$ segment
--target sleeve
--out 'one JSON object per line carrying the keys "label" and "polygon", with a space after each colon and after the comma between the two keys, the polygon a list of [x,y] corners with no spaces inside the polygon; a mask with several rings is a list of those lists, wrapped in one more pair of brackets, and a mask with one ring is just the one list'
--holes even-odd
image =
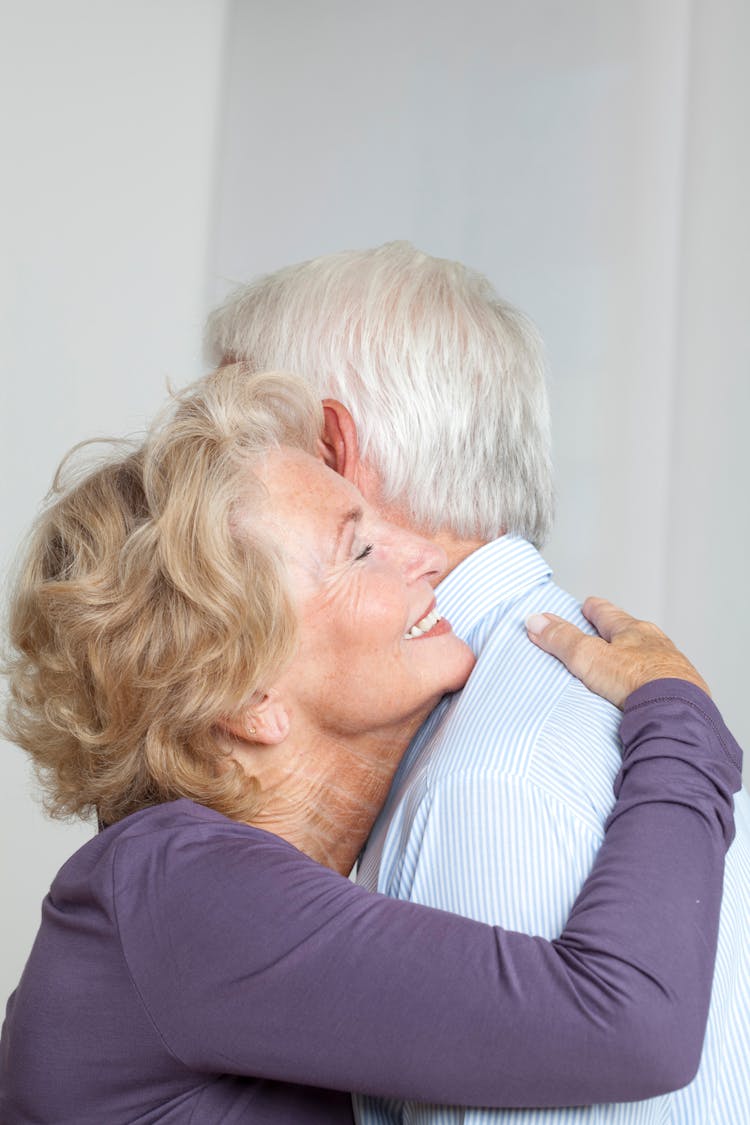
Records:
{"label": "sleeve", "polygon": [[[624,757],[615,805],[599,855],[560,937],[552,942],[367,892],[269,836],[249,848],[230,833],[157,852],[133,839],[144,851],[115,872],[117,914],[123,950],[143,1003],[170,1050],[192,1069],[256,1076],[411,1100],[491,1106],[545,1106],[646,1098],[687,1083],[698,1065],[707,1012],[718,922],[724,854],[733,834],[732,792],[740,786],[740,752],[706,695],[678,681],[659,681],[631,697],[623,722]],[[137,886],[126,886],[135,859],[141,867]]]}

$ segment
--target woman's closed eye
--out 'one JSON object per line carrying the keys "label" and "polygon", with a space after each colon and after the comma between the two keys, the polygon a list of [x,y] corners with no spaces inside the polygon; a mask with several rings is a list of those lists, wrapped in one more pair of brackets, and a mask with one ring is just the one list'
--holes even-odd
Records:
{"label": "woman's closed eye", "polygon": [[361,552],[354,557],[358,561],[367,558],[372,552],[374,548],[373,544],[367,544]]}

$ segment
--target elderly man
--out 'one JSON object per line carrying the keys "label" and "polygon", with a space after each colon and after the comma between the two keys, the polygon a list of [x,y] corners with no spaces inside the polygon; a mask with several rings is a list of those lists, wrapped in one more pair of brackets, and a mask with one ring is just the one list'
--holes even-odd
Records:
{"label": "elderly man", "polygon": [[[546,610],[585,625],[578,603],[552,582],[550,569],[537,551],[549,527],[552,505],[547,403],[539,341],[526,319],[496,297],[488,281],[457,263],[434,259],[403,243],[372,250],[334,255],[281,270],[236,293],[209,321],[207,343],[216,362],[244,359],[256,370],[280,368],[306,375],[325,401],[325,458],[389,518],[430,536],[446,549],[452,570],[437,590],[438,609],[476,652],[478,664],[462,694],[445,698],[412,742],[362,860],[359,879],[372,889],[551,938],[557,935],[601,841],[619,761],[616,712],[541,651],[527,646],[524,621]],[[693,1084],[677,1094],[638,1104],[523,1112],[527,1125],[747,1125],[750,1114],[750,800],[744,791],[737,802],[737,838],[729,854],[711,1014],[701,1068]],[[354,1099],[359,1122],[470,1125],[516,1121],[519,1114]]]}

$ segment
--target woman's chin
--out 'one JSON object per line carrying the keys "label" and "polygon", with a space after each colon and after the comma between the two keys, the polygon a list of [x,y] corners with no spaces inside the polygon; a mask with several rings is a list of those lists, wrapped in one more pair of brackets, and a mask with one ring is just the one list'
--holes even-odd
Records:
{"label": "woman's chin", "polygon": [[[454,644],[451,648],[450,660],[450,673],[446,678],[442,694],[452,693],[461,689],[466,683],[476,663],[476,659],[472,651],[467,644],[452,634]],[[445,672],[449,671],[447,666]]]}

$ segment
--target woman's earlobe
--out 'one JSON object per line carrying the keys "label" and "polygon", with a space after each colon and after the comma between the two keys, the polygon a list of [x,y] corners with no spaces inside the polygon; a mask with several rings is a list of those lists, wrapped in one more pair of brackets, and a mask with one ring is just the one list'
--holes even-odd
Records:
{"label": "woman's earlobe", "polygon": [[219,728],[235,740],[246,744],[267,745],[278,745],[286,739],[290,730],[289,712],[272,689],[259,701],[242,709],[233,716],[225,716],[218,723]]}
{"label": "woman's earlobe", "polygon": [[216,724],[219,730],[230,737],[235,741],[247,743],[253,741],[257,733],[257,729],[249,715],[243,711],[233,716],[223,716]]}
{"label": "woman's earlobe", "polygon": [[254,740],[269,745],[278,745],[286,739],[290,731],[290,717],[288,711],[275,690],[271,689],[252,710],[252,722],[256,729]]}

